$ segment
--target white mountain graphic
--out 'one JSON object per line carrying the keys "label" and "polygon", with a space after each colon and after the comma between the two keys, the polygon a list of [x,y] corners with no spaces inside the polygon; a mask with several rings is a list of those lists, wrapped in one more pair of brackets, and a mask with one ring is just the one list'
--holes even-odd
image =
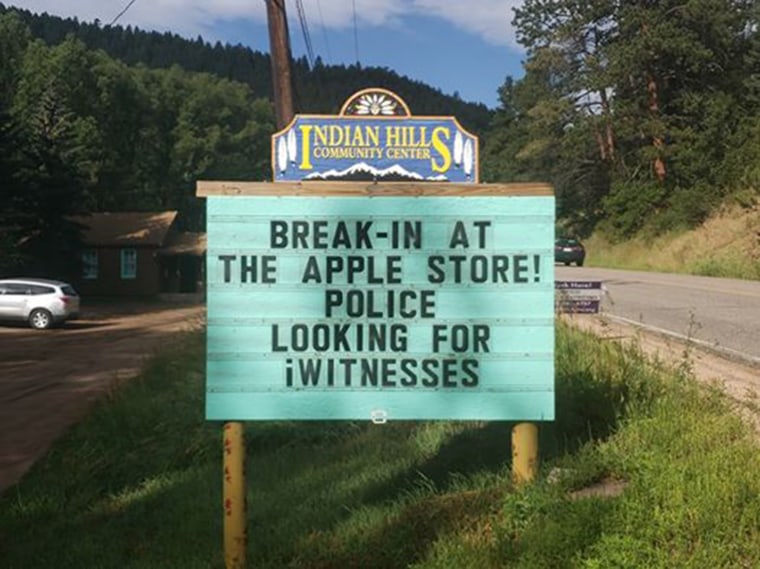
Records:
{"label": "white mountain graphic", "polygon": [[333,169],[322,172],[314,172],[304,177],[304,180],[320,180],[364,176],[380,179],[387,178],[401,178],[417,180],[444,181],[448,180],[447,176],[440,175],[425,177],[415,172],[412,172],[397,164],[386,168],[377,168],[364,162],[360,162],[342,170]]}

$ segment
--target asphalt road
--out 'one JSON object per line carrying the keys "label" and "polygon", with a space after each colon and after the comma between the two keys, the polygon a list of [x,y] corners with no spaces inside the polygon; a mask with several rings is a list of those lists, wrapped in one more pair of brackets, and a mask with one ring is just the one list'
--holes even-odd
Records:
{"label": "asphalt road", "polygon": [[760,282],[732,279],[580,267],[568,267],[556,265],[555,280],[582,281],[602,281],[603,293],[602,311],[611,318],[638,325],[646,329],[693,341],[702,346],[716,350],[725,355],[760,365]]}

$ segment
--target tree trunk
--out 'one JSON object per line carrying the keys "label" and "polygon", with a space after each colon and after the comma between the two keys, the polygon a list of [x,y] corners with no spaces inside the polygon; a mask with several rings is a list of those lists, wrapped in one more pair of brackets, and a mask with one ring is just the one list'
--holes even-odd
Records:
{"label": "tree trunk", "polygon": [[595,124],[594,127],[594,134],[599,151],[600,155],[600,159],[604,162],[608,161],[607,160],[607,148],[604,140],[601,133]]}
{"label": "tree trunk", "polygon": [[615,146],[615,141],[614,132],[610,115],[609,99],[606,92],[603,88],[599,93],[601,106],[605,124],[605,138],[604,142],[606,146],[606,154],[611,162],[614,160],[616,151]]}
{"label": "tree trunk", "polygon": [[[664,146],[664,142],[661,136],[654,134],[652,136],[652,143],[658,153],[653,162],[653,170],[659,182],[664,182],[667,173],[665,163],[662,157]],[[647,86],[649,101],[649,109],[651,117],[656,119],[659,114],[658,86],[654,76],[650,74],[647,81]]]}

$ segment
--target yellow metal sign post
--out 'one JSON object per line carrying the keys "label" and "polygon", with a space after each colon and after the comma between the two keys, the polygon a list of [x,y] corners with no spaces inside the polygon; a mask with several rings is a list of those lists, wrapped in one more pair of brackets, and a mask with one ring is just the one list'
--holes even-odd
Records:
{"label": "yellow metal sign post", "polygon": [[244,422],[227,422],[224,426],[224,439],[223,462],[224,475],[223,490],[224,526],[224,549],[226,569],[244,569],[246,560],[247,533],[246,526],[246,504]]}
{"label": "yellow metal sign post", "polygon": [[519,423],[513,428],[512,435],[512,478],[515,485],[519,486],[533,481],[537,475],[538,465],[538,426],[534,423]]}

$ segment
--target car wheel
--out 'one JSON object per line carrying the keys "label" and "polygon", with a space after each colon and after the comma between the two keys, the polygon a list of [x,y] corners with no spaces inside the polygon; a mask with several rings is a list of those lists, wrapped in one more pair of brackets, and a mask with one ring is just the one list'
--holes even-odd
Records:
{"label": "car wheel", "polygon": [[571,263],[569,261],[565,261],[564,264],[565,266],[569,266]]}
{"label": "car wheel", "polygon": [[29,323],[32,328],[39,329],[46,329],[51,327],[53,322],[52,314],[48,311],[44,309],[36,309],[31,312],[29,319]]}
{"label": "car wheel", "polygon": [[578,260],[576,263],[578,267],[579,267],[583,266],[584,262],[584,260]]}

